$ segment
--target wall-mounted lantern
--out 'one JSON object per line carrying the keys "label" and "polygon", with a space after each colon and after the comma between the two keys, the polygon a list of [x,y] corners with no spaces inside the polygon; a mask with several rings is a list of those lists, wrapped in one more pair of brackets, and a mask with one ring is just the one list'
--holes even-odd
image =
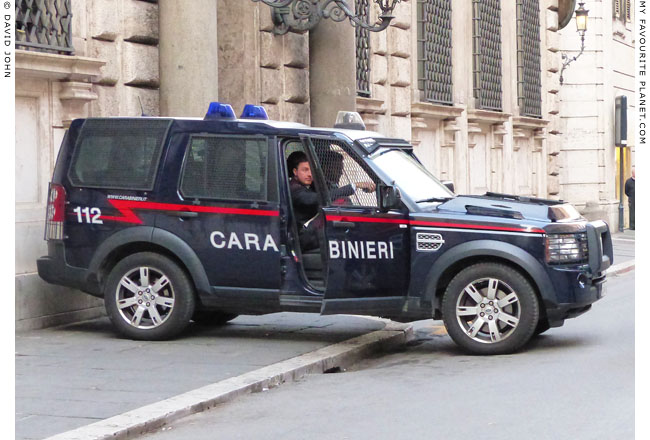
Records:
{"label": "wall-mounted lantern", "polygon": [[401,0],[374,0],[381,10],[378,22],[369,25],[367,18],[355,13],[354,0],[251,0],[255,2],[260,1],[272,8],[272,16],[275,27],[274,33],[280,35],[290,32],[303,33],[313,28],[320,22],[321,18],[328,18],[338,22],[349,19],[352,25],[374,32],[378,32],[387,28],[393,18],[392,13],[395,7]]}
{"label": "wall-mounted lantern", "polygon": [[564,72],[568,67],[570,63],[576,60],[583,54],[585,47],[584,40],[585,42],[585,34],[587,30],[588,16],[589,11],[584,8],[584,2],[579,2],[579,8],[575,11],[577,32],[580,34],[581,40],[581,48],[579,53],[575,56],[570,58],[564,52],[562,55],[563,64],[560,73],[560,84],[562,85],[564,80],[563,75]]}

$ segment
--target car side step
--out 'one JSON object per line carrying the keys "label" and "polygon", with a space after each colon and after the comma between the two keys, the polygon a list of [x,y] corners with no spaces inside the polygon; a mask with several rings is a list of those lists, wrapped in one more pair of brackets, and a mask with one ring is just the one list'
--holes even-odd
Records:
{"label": "car side step", "polygon": [[320,312],[322,301],[322,297],[314,296],[283,295],[280,295],[280,304],[283,309],[289,311],[312,312]]}

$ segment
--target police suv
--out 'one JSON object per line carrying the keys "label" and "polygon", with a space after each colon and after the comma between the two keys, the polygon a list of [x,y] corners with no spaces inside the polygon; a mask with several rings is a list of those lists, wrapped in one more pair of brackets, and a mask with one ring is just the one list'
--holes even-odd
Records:
{"label": "police suv", "polygon": [[[285,311],[376,315],[404,322],[427,318],[442,319],[451,338],[466,351],[481,354],[509,353],[521,348],[531,337],[587,311],[602,296],[605,271],[613,261],[610,231],[605,221],[588,222],[570,205],[557,201],[493,193],[482,196],[458,196],[423,167],[408,142],[363,130],[361,120],[345,114],[334,129],[311,128],[301,124],[269,121],[262,107],[247,106],[238,120],[229,105],[212,103],[204,119],[158,118],[88,118],[73,121],[62,143],[49,191],[45,235],[49,254],[38,260],[38,273],[47,282],[76,288],[105,300],[106,312],[119,332],[133,339],[158,340],[176,336],[192,321],[222,324],[241,314],[264,314]],[[286,159],[293,151],[303,151],[308,157],[320,203],[316,225],[320,247],[303,253],[291,197]],[[335,188],[361,181],[374,183],[375,192],[357,188],[346,198],[331,197]]]}

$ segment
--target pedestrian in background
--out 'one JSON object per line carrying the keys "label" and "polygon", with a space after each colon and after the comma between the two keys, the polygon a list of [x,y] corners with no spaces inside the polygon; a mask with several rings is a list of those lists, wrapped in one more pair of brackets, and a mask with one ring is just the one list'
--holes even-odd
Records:
{"label": "pedestrian in background", "polygon": [[628,198],[629,212],[629,229],[635,230],[635,169],[633,166],[632,171],[632,176],[626,180],[625,185],[625,193]]}

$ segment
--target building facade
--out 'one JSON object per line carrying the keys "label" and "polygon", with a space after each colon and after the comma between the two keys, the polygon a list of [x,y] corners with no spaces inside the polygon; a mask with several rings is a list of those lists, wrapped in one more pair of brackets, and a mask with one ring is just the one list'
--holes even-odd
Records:
{"label": "building facade", "polygon": [[[565,72],[560,94],[560,108],[562,137],[560,159],[561,197],[572,202],[590,219],[603,218],[614,229],[618,228],[620,151],[615,146],[615,101],[618,96],[627,96],[628,110],[628,127],[633,127],[636,119],[635,98],[635,69],[634,0],[603,0],[584,3],[589,10],[589,29],[585,37],[585,52]],[[570,57],[577,55],[581,47],[580,39],[573,26],[567,26],[561,33],[561,50]],[[628,132],[628,147],[624,148],[624,180],[630,176],[635,150],[634,130],[630,128]],[[628,203],[624,195],[625,227],[628,222]]]}
{"label": "building facade", "polygon": [[[277,35],[269,6],[250,0],[195,0],[190,3],[172,0],[48,0],[39,3],[17,0],[16,166],[16,329],[29,329],[97,316],[104,312],[99,300],[42,282],[36,273],[36,259],[47,252],[42,232],[48,183],[65,130],[72,119],[80,117],[157,115],[202,117],[210,101],[229,102],[239,112],[246,103],[263,104],[272,118],[300,122],[317,126],[332,126],[338,110],[358,110],[369,129],[412,141],[419,159],[440,179],[454,181],[458,193],[481,194],[488,191],[571,200],[575,193],[564,180],[574,178],[565,164],[574,160],[562,146],[564,125],[559,79],[561,42],[557,14],[563,0],[402,0],[395,9],[395,18],[388,29],[377,33],[361,31],[346,22],[323,20],[311,32]],[[372,23],[377,17],[374,1],[349,0]]]}

